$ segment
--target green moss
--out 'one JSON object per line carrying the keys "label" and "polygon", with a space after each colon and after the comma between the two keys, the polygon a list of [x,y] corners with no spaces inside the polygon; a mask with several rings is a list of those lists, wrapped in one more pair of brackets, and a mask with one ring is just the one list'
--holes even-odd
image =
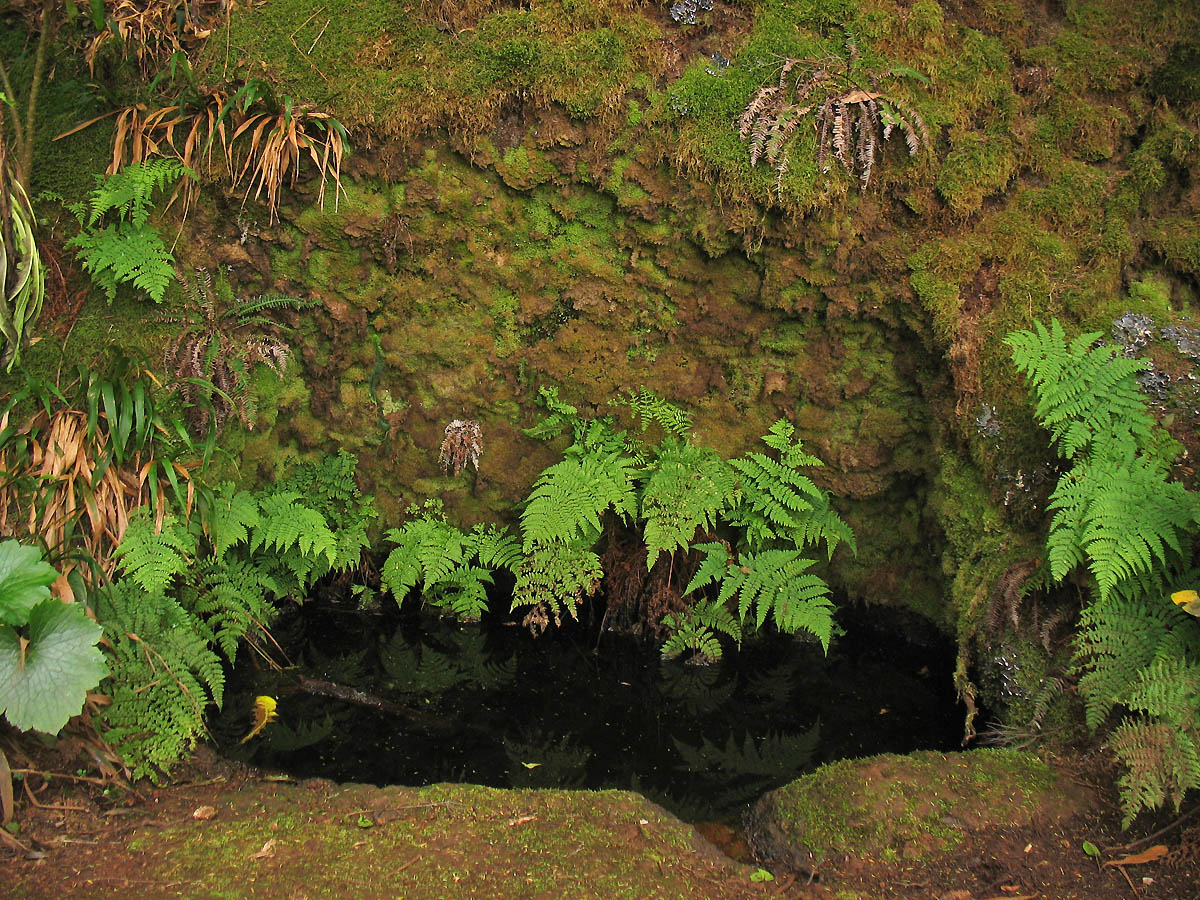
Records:
{"label": "green moss", "polygon": [[[229,30],[210,42],[205,64],[209,71],[226,75],[225,60],[231,56],[236,68],[261,63],[277,85],[278,93],[321,105],[351,128],[368,127],[379,134],[407,137],[443,124],[477,134],[495,117],[506,102],[524,98],[560,104],[574,117],[593,117],[613,109],[653,58],[651,51],[659,31],[645,17],[628,15],[594,0],[564,0],[527,9],[502,8],[485,13],[471,27],[449,35],[438,29],[436,17],[377,0],[362,4],[345,0],[326,5],[318,16],[301,0],[282,0],[267,7],[248,8],[233,15]],[[337,91],[326,91],[323,85],[338,85]]]}
{"label": "green moss", "polygon": [[904,756],[887,755],[830,763],[771,794],[772,816],[790,843],[817,863],[836,854],[853,853],[856,857],[887,861],[902,857],[910,862],[958,847],[967,831],[1016,826],[1052,819],[1075,806],[1049,767],[1034,756],[1010,750],[977,750],[966,753],[945,754],[920,752]]}
{"label": "green moss", "polygon": [[557,171],[544,155],[538,151],[528,149],[522,145],[506,151],[496,165],[496,171],[510,187],[525,190],[555,179]]}
{"label": "green moss", "polygon": [[1151,91],[1175,104],[1186,104],[1200,100],[1200,41],[1182,41],[1172,47],[1165,61],[1153,74],[1150,81]]}
{"label": "green moss", "polygon": [[947,156],[937,177],[937,190],[956,215],[965,216],[980,210],[985,197],[1002,192],[1015,174],[1017,163],[1016,147],[1011,137],[1002,133],[981,134],[972,132],[952,141],[952,149]]}

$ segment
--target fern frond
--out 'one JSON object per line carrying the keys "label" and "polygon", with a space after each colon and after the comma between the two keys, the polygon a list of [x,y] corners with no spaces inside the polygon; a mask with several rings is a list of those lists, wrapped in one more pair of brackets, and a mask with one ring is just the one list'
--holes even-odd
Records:
{"label": "fern frond", "polygon": [[660,397],[653,392],[643,387],[635,391],[631,391],[623,398],[613,402],[628,407],[640,421],[643,433],[652,424],[657,424],[664,432],[681,437],[685,436],[692,428],[692,417],[682,408]]}
{"label": "fern frond", "polygon": [[136,776],[156,775],[193,748],[199,736],[205,733],[204,714],[209,705],[221,703],[224,686],[224,670],[219,657],[209,648],[211,633],[201,620],[162,593],[148,593],[131,580],[122,580],[97,594],[97,615],[103,624],[111,648],[110,667],[112,676],[105,689],[113,701],[105,710],[105,738],[115,744]]}
{"label": "fern frond", "polygon": [[263,497],[259,504],[260,520],[252,530],[250,544],[252,550],[264,549],[283,552],[296,547],[304,556],[325,558],[331,564],[337,555],[337,540],[328,527],[323,515],[300,502],[300,496],[289,490]]}
{"label": "fern frond", "polygon": [[230,483],[219,485],[205,519],[205,527],[216,556],[221,558],[235,545],[248,542],[252,530],[260,524],[261,519],[257,500],[249,492],[235,490]]}
{"label": "fern frond", "polygon": [[160,530],[156,531],[154,523],[147,514],[132,516],[121,543],[113,553],[120,560],[121,570],[148,594],[158,594],[164,592],[175,576],[186,572],[189,562],[197,550],[196,540],[174,516],[166,516]]}
{"label": "fern frond", "polygon": [[1101,336],[1099,332],[1082,334],[1068,345],[1062,325],[1055,318],[1048,329],[1040,322],[1035,322],[1035,330],[1014,332],[1006,337],[1017,369],[1025,374],[1037,396],[1036,415],[1050,431],[1063,456],[1071,460],[1081,455],[1098,439],[1108,442],[1106,455],[1117,456],[1130,455],[1136,447],[1151,442],[1154,425],[1137,382],[1137,375],[1148,367],[1146,362],[1116,355],[1114,348],[1094,345]]}
{"label": "fern frond", "polygon": [[528,553],[539,543],[569,543],[588,535],[597,536],[601,529],[601,517],[610,507],[623,517],[633,516],[637,508],[633,482],[634,462],[616,452],[604,453],[588,453],[574,458],[569,457],[543,471],[537,480],[521,516],[524,552]]}
{"label": "fern frond", "polygon": [[1118,781],[1123,811],[1123,826],[1128,828],[1137,812],[1159,808],[1169,798],[1179,812],[1186,791],[1200,789],[1200,728],[1181,729],[1167,721],[1138,717],[1125,720],[1113,734],[1110,744],[1116,756],[1127,768]]}
{"label": "fern frond", "polygon": [[670,634],[660,651],[664,659],[673,659],[688,651],[703,662],[715,662],[724,655],[718,635],[724,634],[740,645],[742,632],[740,623],[724,604],[703,601],[695,604],[682,614],[671,613],[663,618],[663,625]]}
{"label": "fern frond", "polygon": [[689,544],[698,530],[709,531],[714,528],[718,517],[732,501],[734,492],[734,471],[715,452],[698,448],[687,442],[667,441],[660,451],[652,471],[643,488],[641,503],[641,514],[645,521],[644,534],[647,550],[646,559],[648,569],[652,568],[663,550],[670,553]]}
{"label": "fern frond", "polygon": [[476,524],[468,536],[464,551],[475,556],[481,565],[492,570],[503,568],[513,570],[518,566],[522,558],[521,543],[513,536],[508,533],[507,528],[499,528],[489,525]]}
{"label": "fern frond", "polygon": [[564,610],[575,618],[579,603],[598,589],[603,573],[599,558],[594,552],[580,547],[556,543],[535,545],[517,570],[511,610],[532,607],[534,611],[543,610],[558,623]]}
{"label": "fern frond", "polygon": [[801,442],[794,438],[794,426],[780,419],[762,439],[780,454],[780,460],[774,460],[760,453],[752,452],[729,463],[739,474],[736,497],[737,504],[729,515],[729,522],[746,528],[745,545],[753,549],[781,540],[800,546],[825,540],[830,556],[840,541],[846,541],[854,546],[852,532],[831,508],[828,495],[807,477],[797,470],[801,467],[822,465],[821,461],[804,450]]}
{"label": "fern frond", "polygon": [[790,634],[803,629],[816,636],[827,651],[832,632],[832,604],[829,598],[829,589],[823,580],[805,571],[814,564],[794,550],[767,550],[760,553],[745,553],[734,559],[722,543],[697,544],[697,548],[706,555],[685,594],[719,582],[718,605],[736,601],[739,620],[745,620],[753,607],[757,626],[762,627],[770,616],[780,630]]}

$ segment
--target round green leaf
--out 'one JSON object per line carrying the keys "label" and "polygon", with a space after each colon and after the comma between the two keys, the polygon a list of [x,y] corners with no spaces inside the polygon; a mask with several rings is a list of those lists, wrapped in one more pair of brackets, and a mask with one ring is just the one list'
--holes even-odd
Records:
{"label": "round green leaf", "polygon": [[19,729],[57,733],[71,717],[81,711],[88,691],[109,673],[103,655],[96,645],[102,634],[101,627],[87,617],[81,604],[63,604],[54,598],[38,603],[29,613],[28,641],[22,649],[22,637],[12,627],[0,626],[0,707],[11,724]]}
{"label": "round green leaf", "polygon": [[57,571],[44,561],[39,549],[21,544],[15,540],[0,541],[0,623],[17,626],[27,624],[32,608],[50,596],[49,586],[59,577]]}

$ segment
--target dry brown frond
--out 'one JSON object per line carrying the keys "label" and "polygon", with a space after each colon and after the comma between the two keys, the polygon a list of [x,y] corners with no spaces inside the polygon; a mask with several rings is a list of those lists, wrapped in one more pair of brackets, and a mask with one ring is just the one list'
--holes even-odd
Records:
{"label": "dry brown frond", "polygon": [[482,433],[480,424],[474,420],[455,419],[446,426],[444,439],[440,449],[439,464],[444,471],[457,477],[469,463],[478,473],[478,465],[482,452]]}
{"label": "dry brown frond", "polygon": [[189,298],[182,315],[159,320],[184,326],[164,349],[164,367],[186,404],[188,424],[199,434],[213,424],[219,431],[232,414],[251,429],[258,411],[248,381],[250,370],[261,361],[278,374],[284,373],[291,348],[280,336],[281,326],[264,317],[260,312],[274,306],[299,305],[299,301],[288,298],[252,301],[237,300],[227,308],[219,308],[211,274],[199,269],[193,279],[181,279]]}
{"label": "dry brown frond", "polygon": [[[835,60],[785,58],[777,82],[761,87],[753,96],[737,120],[738,134],[748,141],[751,166],[763,158],[777,171],[776,184],[779,191],[788,168],[788,148],[802,118],[816,109],[817,168],[828,174],[830,153],[850,176],[856,175],[862,191],[869,186],[883,141],[898,127],[904,135],[909,154],[916,155],[922,145],[929,146],[929,134],[919,114],[903,102],[878,90],[879,77],[855,72],[859,56],[852,36],[847,35],[848,60],[838,69]],[[872,85],[870,90],[862,88],[862,82]]]}

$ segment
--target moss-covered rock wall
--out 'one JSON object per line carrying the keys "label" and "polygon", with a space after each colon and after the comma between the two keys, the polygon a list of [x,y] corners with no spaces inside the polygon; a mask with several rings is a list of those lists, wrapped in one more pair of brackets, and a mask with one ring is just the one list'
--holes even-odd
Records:
{"label": "moss-covered rock wall", "polygon": [[[1104,332],[1127,310],[1185,329],[1196,305],[1200,264],[1200,127],[1194,42],[1200,16],[1192,2],[1117,3],[1113,0],[744,0],[701,12],[696,24],[680,24],[665,4],[560,0],[526,6],[468,0],[407,5],[381,0],[312,4],[277,0],[235,12],[211,37],[195,69],[208,86],[264,78],[279,98],[335,115],[349,130],[353,154],[320,206],[316,178],[285,191],[278,219],[212,171],[182,231],[184,264],[219,264],[239,293],[282,293],[319,302],[294,319],[297,365],[282,381],[262,375],[259,427],[225,434],[245,479],[269,478],[294,458],[338,447],[354,451],[388,521],[413,499],[437,495],[463,522],[509,517],[553,452],[520,433],[535,417],[536,386],[555,383],[569,401],[601,412],[621,392],[645,386],[694,411],[698,439],[731,454],[748,448],[776,416],[787,415],[828,465],[821,475],[859,536],[859,556],[838,555],[832,577],[855,600],[908,603],[968,643],[1005,577],[1028,571],[1042,529],[1048,453],[1001,339],[1009,331],[1052,316]],[[815,118],[802,121],[784,169],[752,164],[735,119],[788,58],[819,61],[919,114],[928,132],[910,156],[896,138],[883,144],[868,188],[834,162],[823,172]],[[1162,405],[1177,438],[1195,445],[1191,358],[1164,344],[1153,348],[1169,378]],[[455,417],[480,421],[485,447],[477,478],[444,476],[436,462],[444,426]],[[78,327],[157,352],[170,329],[121,317],[91,299]],[[93,160],[95,130],[40,149],[41,187],[80,189],[60,164],[69,147]],[[55,364],[49,343],[38,351],[44,366]]]}

